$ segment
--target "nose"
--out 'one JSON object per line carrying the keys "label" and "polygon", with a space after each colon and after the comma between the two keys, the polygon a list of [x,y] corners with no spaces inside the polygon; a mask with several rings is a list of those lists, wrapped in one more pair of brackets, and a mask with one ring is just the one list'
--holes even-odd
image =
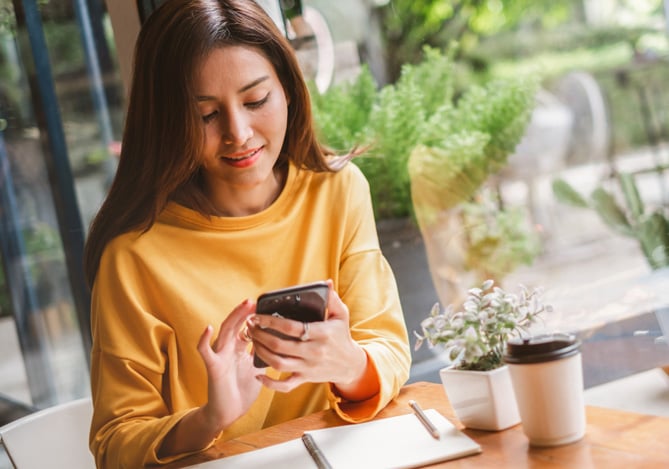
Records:
{"label": "nose", "polygon": [[222,135],[224,143],[231,145],[241,146],[247,142],[253,135],[253,131],[249,117],[244,112],[237,111],[228,113],[227,119],[222,124]]}

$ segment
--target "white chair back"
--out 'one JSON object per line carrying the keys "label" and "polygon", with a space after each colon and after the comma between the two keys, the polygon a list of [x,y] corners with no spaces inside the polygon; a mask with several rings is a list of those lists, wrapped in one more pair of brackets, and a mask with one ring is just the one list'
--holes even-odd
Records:
{"label": "white chair back", "polygon": [[88,440],[92,411],[92,403],[90,398],[84,398],[51,407],[23,417],[0,428],[0,441],[4,446],[11,461],[17,469],[39,469],[48,468],[95,469],[94,459],[88,447]]}

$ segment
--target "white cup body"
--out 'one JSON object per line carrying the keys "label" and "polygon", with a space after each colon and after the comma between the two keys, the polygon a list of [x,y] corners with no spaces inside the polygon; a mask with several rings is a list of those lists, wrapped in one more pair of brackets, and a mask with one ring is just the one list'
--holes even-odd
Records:
{"label": "white cup body", "polygon": [[577,441],[584,436],[586,426],[581,354],[577,353],[566,358],[538,363],[508,364],[524,432],[532,446],[557,446]]}

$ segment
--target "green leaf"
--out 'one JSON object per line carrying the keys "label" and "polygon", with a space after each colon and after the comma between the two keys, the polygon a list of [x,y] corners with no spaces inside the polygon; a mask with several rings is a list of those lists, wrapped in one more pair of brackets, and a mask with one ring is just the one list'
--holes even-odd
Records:
{"label": "green leaf", "polygon": [[571,185],[561,178],[558,178],[553,181],[552,185],[553,193],[559,201],[576,207],[584,208],[588,208],[588,203]]}
{"label": "green leaf", "polygon": [[644,207],[637,188],[634,175],[627,173],[619,174],[619,177],[621,188],[631,215],[635,221],[638,221],[643,214],[644,210]]}
{"label": "green leaf", "polygon": [[365,65],[354,81],[342,83],[331,87],[324,93],[320,95],[316,89],[311,89],[312,109],[320,137],[326,145],[340,152],[346,152],[356,145],[368,143],[366,135],[369,117],[373,105],[376,99],[377,87],[369,68]]}
{"label": "green leaf", "polygon": [[602,220],[609,226],[621,234],[628,236],[635,236],[634,232],[622,208],[618,205],[613,196],[600,187],[593,191],[591,196],[593,208],[596,210]]}
{"label": "green leaf", "polygon": [[486,157],[494,171],[501,169],[506,163],[508,157],[515,149],[524,134],[535,103],[535,98],[537,87],[536,80],[531,77],[525,77],[514,79],[496,79],[482,86],[470,86],[457,103],[457,110],[456,121],[462,130],[478,131],[490,135],[490,140],[485,151]]}
{"label": "green leaf", "polygon": [[669,224],[666,218],[658,211],[653,214],[638,225],[637,232],[637,236],[643,252],[651,268],[656,269],[669,266]]}

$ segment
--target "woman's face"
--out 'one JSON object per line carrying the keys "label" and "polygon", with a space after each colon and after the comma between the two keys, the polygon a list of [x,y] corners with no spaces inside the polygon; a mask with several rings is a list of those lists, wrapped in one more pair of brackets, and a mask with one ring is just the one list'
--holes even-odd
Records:
{"label": "woman's face", "polygon": [[226,191],[252,190],[256,192],[275,188],[276,182],[273,178],[273,168],[283,145],[287,126],[288,101],[285,92],[273,66],[258,49],[242,46],[227,46],[213,50],[204,62],[194,86],[205,132],[205,143],[201,161],[207,185],[210,191],[215,193],[224,185]]}

